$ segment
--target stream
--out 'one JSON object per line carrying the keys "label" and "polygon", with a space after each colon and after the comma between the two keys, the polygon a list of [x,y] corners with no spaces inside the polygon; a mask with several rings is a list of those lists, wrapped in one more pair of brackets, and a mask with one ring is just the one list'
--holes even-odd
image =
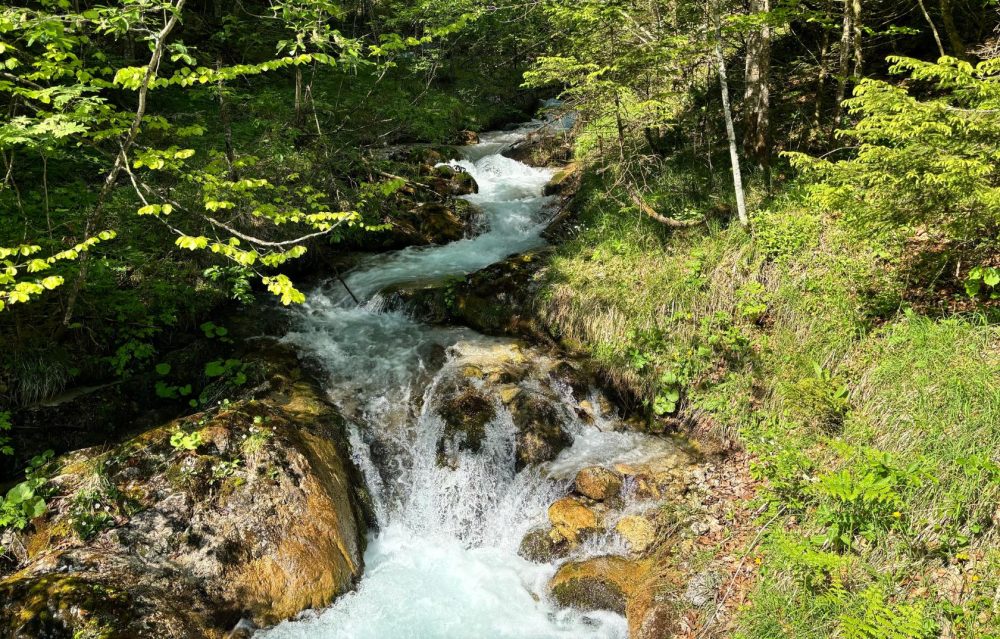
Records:
{"label": "stream", "polygon": [[[484,134],[479,144],[463,148],[463,157],[454,161],[475,177],[480,192],[466,197],[481,211],[480,234],[441,246],[411,248],[370,257],[344,276],[348,287],[362,303],[357,305],[341,283],[333,281],[312,292],[304,306],[295,310],[294,329],[284,338],[324,368],[328,394],[352,424],[352,457],[367,479],[379,528],[369,536],[364,575],[357,588],[324,610],[310,611],[257,635],[271,639],[325,638],[462,639],[586,637],[624,639],[629,634],[624,617],[608,612],[586,612],[556,607],[547,596],[547,583],[559,566],[529,562],[517,554],[524,533],[545,522],[548,504],[566,494],[576,470],[586,465],[629,460],[658,445],[654,439],[621,430],[615,416],[596,413],[584,420],[567,384],[546,372],[521,381],[516,391],[543,395],[573,441],[554,461],[519,469],[515,453],[517,432],[511,413],[500,399],[502,384],[466,377],[469,367],[502,370],[513,362],[526,362],[540,371],[555,370],[551,357],[513,340],[487,337],[462,327],[434,327],[414,321],[403,312],[386,310],[381,290],[464,275],[545,243],[541,234],[553,212],[554,199],[541,194],[553,171],[526,166],[499,153],[544,123],[535,121],[512,131]],[[444,440],[441,407],[458,383],[470,384],[492,402],[493,411],[478,450],[468,450]],[[591,555],[615,552],[614,539],[605,539],[578,551]]]}

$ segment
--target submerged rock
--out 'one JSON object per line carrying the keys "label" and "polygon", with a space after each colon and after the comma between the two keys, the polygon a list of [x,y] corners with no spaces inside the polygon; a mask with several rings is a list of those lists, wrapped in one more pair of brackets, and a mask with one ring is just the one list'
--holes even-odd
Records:
{"label": "submerged rock", "polygon": [[109,449],[86,449],[60,458],[53,482],[59,496],[23,540],[32,555],[20,570],[0,582],[0,635],[14,637],[67,636],[156,637],[223,637],[242,616],[258,625],[269,625],[307,608],[324,606],[350,588],[361,573],[365,531],[364,490],[346,452],[343,420],[299,370],[294,356],[280,349],[270,360],[271,372],[257,399],[246,399],[155,428]]}

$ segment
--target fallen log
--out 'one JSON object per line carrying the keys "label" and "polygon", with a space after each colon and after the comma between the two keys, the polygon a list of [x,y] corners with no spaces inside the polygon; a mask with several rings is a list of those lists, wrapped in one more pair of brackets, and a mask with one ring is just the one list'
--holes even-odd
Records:
{"label": "fallen log", "polygon": [[639,194],[630,188],[629,193],[631,199],[641,211],[653,219],[671,228],[690,228],[703,223],[705,219],[689,220],[678,220],[661,215],[645,202]]}

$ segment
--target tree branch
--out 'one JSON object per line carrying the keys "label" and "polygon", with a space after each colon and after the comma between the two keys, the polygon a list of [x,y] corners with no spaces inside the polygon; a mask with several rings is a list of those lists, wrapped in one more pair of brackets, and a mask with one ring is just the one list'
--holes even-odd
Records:
{"label": "tree branch", "polygon": [[645,202],[637,192],[630,188],[629,193],[630,198],[641,211],[653,219],[671,228],[690,228],[702,224],[704,219],[682,221],[667,217],[662,215],[657,212]]}

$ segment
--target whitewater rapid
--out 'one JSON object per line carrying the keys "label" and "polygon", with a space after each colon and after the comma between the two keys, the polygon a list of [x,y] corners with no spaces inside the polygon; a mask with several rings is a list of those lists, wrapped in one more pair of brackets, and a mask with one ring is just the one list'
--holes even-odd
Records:
{"label": "whitewater rapid", "polygon": [[623,639],[628,636],[625,618],[608,612],[559,609],[549,600],[546,586],[558,566],[528,562],[516,553],[524,533],[546,521],[546,506],[566,493],[575,470],[595,461],[607,462],[633,454],[638,436],[580,421],[569,393],[558,408],[575,443],[546,468],[515,468],[515,425],[493,388],[483,387],[496,409],[479,452],[456,451],[454,464],[441,464],[438,455],[444,422],[437,412],[446,384],[484,350],[512,348],[511,341],[488,338],[467,329],[425,326],[399,311],[386,311],[379,293],[389,287],[467,274],[543,243],[541,232],[552,213],[553,199],[541,193],[553,171],[533,168],[500,155],[500,151],[543,124],[537,121],[515,131],[487,134],[455,160],[477,180],[479,193],[467,197],[483,215],[481,234],[445,245],[406,249],[369,258],[345,276],[346,284],[363,303],[357,304],[336,280],[313,292],[301,309],[296,310],[295,329],[285,338],[324,367],[329,395],[352,423],[352,457],[365,476],[375,506],[378,528],[369,538],[364,575],[355,591],[342,596],[329,609],[307,612],[260,634],[268,639],[534,639],[567,638]]}

